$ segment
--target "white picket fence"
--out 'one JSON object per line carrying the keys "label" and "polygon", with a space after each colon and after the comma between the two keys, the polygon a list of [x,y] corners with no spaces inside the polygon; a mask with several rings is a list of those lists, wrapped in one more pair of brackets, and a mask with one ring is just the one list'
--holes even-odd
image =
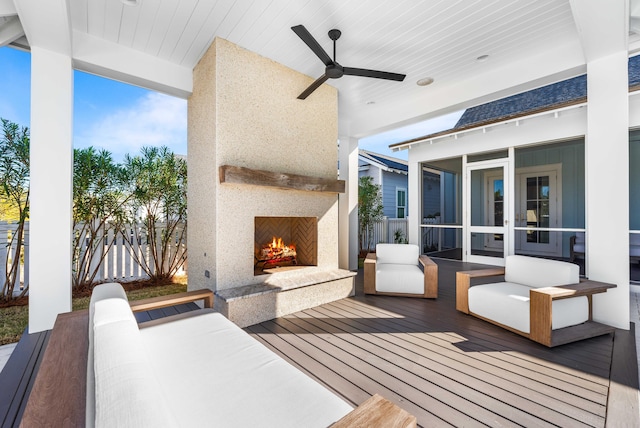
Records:
{"label": "white picket fence", "polygon": [[[394,243],[397,230],[401,238],[406,240],[408,236],[408,222],[407,218],[401,219],[392,219],[384,217],[382,221],[375,223],[372,228],[373,232],[369,245],[369,249],[374,249],[377,243]],[[433,245],[437,246],[439,242],[439,230],[431,228],[427,230],[423,230],[422,245],[429,247]],[[422,224],[440,224],[440,217],[434,218],[423,218]]]}
{"label": "white picket fence", "polygon": [[373,224],[372,229],[371,239],[369,241],[369,248],[374,249],[376,244],[381,243],[394,243],[395,241],[396,232],[399,231],[398,234],[400,234],[402,239],[407,239],[407,219],[391,219],[384,216],[382,220]]}
{"label": "white picket fence", "polygon": [[[97,254],[92,261],[92,268],[98,267],[98,273],[94,280],[98,282],[107,281],[129,281],[148,277],[142,267],[131,253],[137,254],[139,260],[144,260],[150,268],[151,272],[156,271],[151,255],[150,247],[148,243],[141,224],[129,227],[130,234],[127,238],[131,244],[131,251],[127,248],[122,235],[116,236],[113,230],[109,231],[106,237],[102,238],[103,248],[107,253],[101,263],[100,258]],[[10,247],[11,236],[15,233],[17,225],[12,223],[0,222],[0,261],[6,260],[7,264],[0,262],[0,279],[4,283],[7,270],[12,264],[18,243],[14,241]],[[18,295],[29,283],[29,225],[27,221],[25,228],[21,261],[16,284],[13,295]],[[170,257],[167,257],[166,264],[174,254],[180,257],[186,250],[186,234],[180,239],[183,226],[179,226],[176,231],[169,247]],[[183,275],[186,271],[186,260],[178,270],[177,275]],[[164,226],[158,225],[155,230],[158,235],[163,233]],[[85,235],[80,242],[84,242],[83,251],[87,250],[87,239]],[[74,234],[80,233],[81,226],[77,226]]]}
{"label": "white picket fence", "polygon": [[[14,223],[0,222],[0,278],[1,284],[4,284],[7,272],[11,267],[13,263],[15,255],[19,254],[16,250],[18,243],[16,239],[11,244],[11,238],[16,232],[18,225]],[[22,256],[15,283],[14,296],[21,294],[23,287],[29,283],[28,256],[28,245],[22,245],[21,252]],[[28,243],[29,231],[28,223],[26,224],[23,239],[23,244]],[[6,263],[1,262],[6,260]]]}

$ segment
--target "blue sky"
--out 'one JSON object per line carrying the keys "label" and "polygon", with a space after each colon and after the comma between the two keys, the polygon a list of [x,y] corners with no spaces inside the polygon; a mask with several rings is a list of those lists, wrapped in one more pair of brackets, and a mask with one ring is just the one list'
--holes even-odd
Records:
{"label": "blue sky", "polygon": [[[121,162],[126,154],[138,154],[142,146],[168,146],[174,153],[187,155],[187,101],[112,80],[81,72],[74,71],[74,148],[94,147],[108,149],[116,162]],[[0,51],[0,117],[30,128],[30,54],[4,46]],[[407,160],[407,151],[391,152],[388,145],[452,128],[461,115],[461,111],[362,139],[359,143],[360,148]]]}
{"label": "blue sky", "polygon": [[[142,146],[168,146],[175,154],[187,154],[187,101],[141,88],[81,72],[74,71],[74,148],[84,148],[89,146],[106,149],[112,153],[115,161],[121,162],[127,153],[134,155],[139,153]],[[22,126],[30,126],[30,54],[12,48],[4,47],[0,49],[0,66],[3,74],[0,80],[0,117],[17,123]]]}

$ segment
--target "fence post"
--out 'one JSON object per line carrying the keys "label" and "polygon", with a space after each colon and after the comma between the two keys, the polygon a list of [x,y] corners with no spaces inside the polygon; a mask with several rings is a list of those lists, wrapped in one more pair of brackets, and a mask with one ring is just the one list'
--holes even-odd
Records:
{"label": "fence post", "polygon": [[391,242],[389,239],[389,220],[387,216],[384,216],[382,222],[382,236],[385,241],[383,241],[387,243]]}
{"label": "fence post", "polygon": [[24,248],[23,269],[23,288],[27,288],[29,285],[29,222],[25,222],[24,229],[24,245],[23,250]]}

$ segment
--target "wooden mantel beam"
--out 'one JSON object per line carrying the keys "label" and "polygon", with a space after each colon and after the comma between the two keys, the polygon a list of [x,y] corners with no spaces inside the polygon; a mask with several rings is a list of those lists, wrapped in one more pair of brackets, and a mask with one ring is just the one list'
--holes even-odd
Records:
{"label": "wooden mantel beam", "polygon": [[219,166],[220,183],[236,183],[272,187],[288,190],[296,190],[335,193],[345,193],[345,181],[293,174],[267,171],[227,165]]}

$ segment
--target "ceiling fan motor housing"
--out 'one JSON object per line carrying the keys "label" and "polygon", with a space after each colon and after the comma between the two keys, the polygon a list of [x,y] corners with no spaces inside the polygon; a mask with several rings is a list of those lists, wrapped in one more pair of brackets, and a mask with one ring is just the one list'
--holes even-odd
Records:
{"label": "ceiling fan motor housing", "polygon": [[327,77],[334,79],[342,77],[344,75],[344,71],[343,67],[339,64],[338,63],[335,63],[328,65],[325,70],[325,73]]}

